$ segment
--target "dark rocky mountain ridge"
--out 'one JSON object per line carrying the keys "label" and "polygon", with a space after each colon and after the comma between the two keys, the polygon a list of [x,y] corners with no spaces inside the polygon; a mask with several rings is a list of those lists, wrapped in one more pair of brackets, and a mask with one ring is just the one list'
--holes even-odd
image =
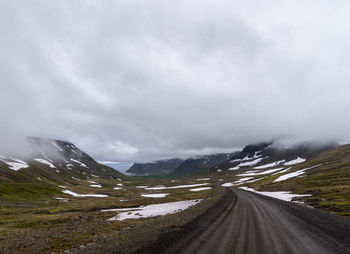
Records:
{"label": "dark rocky mountain ridge", "polygon": [[229,159],[237,153],[234,152],[232,153],[224,153],[214,154],[210,155],[198,156],[191,158],[188,159],[182,162],[171,174],[175,176],[179,176],[189,174],[191,173],[206,172],[210,169],[220,164],[225,161],[229,160]]}
{"label": "dark rocky mountain ridge", "polygon": [[128,173],[132,173],[136,175],[151,175],[166,174],[171,172],[180,165],[183,161],[183,160],[178,158],[174,158],[174,159],[161,160],[149,163],[137,163],[133,164],[131,168],[127,170]]}

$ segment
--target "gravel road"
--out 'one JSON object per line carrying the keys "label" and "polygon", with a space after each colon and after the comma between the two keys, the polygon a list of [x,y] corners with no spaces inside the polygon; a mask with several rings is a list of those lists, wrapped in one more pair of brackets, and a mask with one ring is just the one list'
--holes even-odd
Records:
{"label": "gravel road", "polygon": [[206,254],[233,253],[240,254],[287,253],[315,253],[319,254],[326,253],[350,253],[350,219],[348,218],[333,215],[310,208],[283,201],[235,188],[232,188],[234,195],[233,201],[217,219],[210,224],[210,226],[185,248],[180,251],[185,254],[194,253]]}

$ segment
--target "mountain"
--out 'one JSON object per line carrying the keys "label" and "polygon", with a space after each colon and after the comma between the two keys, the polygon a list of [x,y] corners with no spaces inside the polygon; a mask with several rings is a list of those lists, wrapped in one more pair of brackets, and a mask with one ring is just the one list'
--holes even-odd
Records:
{"label": "mountain", "polygon": [[4,155],[0,156],[0,182],[10,183],[27,182],[57,183],[64,184],[68,183],[75,184],[81,180],[97,177],[110,178],[114,179],[126,177],[119,172],[109,167],[100,164],[73,144],[66,141],[33,137],[28,137],[27,142],[29,148],[25,155]]}
{"label": "mountain", "polygon": [[272,163],[276,163],[276,165],[296,159],[305,160],[321,152],[334,148],[337,144],[323,144],[305,143],[296,145],[289,147],[284,147],[272,142],[263,142],[265,143],[253,144],[248,145],[239,152],[208,155],[190,158],[182,162],[171,174],[174,176],[179,176],[191,173],[204,172],[221,171],[230,169],[237,170],[237,173],[243,172],[253,166],[257,166]]}
{"label": "mountain", "polygon": [[212,168],[220,164],[225,161],[226,161],[236,154],[237,153],[220,153],[218,154],[206,155],[202,156],[198,156],[191,158],[188,159],[182,162],[171,174],[174,176],[180,176],[185,175],[190,173],[207,172]]}
{"label": "mountain", "polygon": [[137,163],[133,164],[131,168],[126,171],[126,172],[131,173],[137,175],[153,175],[166,174],[171,172],[181,164],[184,161],[178,158],[173,158],[175,159],[161,160],[149,163]]}
{"label": "mountain", "polygon": [[[293,163],[288,160],[284,162],[274,163],[272,161],[278,162],[282,156],[267,158],[254,165],[242,167],[232,170],[225,171],[236,176],[233,184],[237,186],[244,186],[255,189],[257,191],[272,192],[279,191],[290,192],[303,195],[295,199],[298,203],[345,216],[350,216],[350,204],[349,200],[350,188],[350,144],[341,146],[332,147],[332,145],[320,147],[312,149],[303,147],[303,149],[288,149],[295,153],[293,157],[289,157]],[[306,160],[296,160],[295,155]],[[239,163],[252,162],[253,160],[238,162]],[[230,166],[235,165],[237,162],[232,162]],[[286,154],[285,150],[281,151]],[[295,154],[297,150],[300,152]]]}
{"label": "mountain", "polygon": [[337,144],[331,143],[320,144],[310,143],[302,143],[287,147],[281,146],[272,142],[263,143],[247,145],[242,151],[222,163],[217,167],[211,170],[229,170],[241,173],[242,171],[250,169],[251,167],[258,168],[267,168],[280,166],[285,165],[285,166],[292,165],[298,162],[303,162],[316,155],[320,153],[331,149],[337,146]]}

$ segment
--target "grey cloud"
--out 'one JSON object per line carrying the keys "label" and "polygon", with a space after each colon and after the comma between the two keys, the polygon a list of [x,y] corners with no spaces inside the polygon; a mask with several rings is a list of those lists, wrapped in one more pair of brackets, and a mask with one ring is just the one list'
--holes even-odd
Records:
{"label": "grey cloud", "polygon": [[326,1],[313,1],[301,4],[283,1],[167,1],[33,1],[19,4],[13,1],[2,1],[0,5],[1,53],[0,66],[0,112],[2,116],[0,151],[19,146],[16,137],[30,135],[43,136],[70,140],[99,160],[126,161],[145,161],[176,156],[183,157],[203,153],[230,151],[248,143],[269,140],[283,136],[295,140],[349,140],[350,91],[348,70],[350,66],[348,47],[350,40],[347,26],[349,3],[344,0],[336,4]]}

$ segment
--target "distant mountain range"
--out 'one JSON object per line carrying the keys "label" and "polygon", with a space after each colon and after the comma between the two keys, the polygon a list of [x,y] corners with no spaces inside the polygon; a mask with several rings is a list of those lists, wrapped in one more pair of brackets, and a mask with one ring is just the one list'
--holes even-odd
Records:
{"label": "distant mountain range", "polygon": [[209,172],[215,170],[226,170],[230,168],[234,168],[238,169],[242,167],[261,164],[278,161],[282,163],[287,161],[299,158],[308,159],[315,155],[333,148],[338,145],[334,143],[321,144],[305,143],[296,145],[289,147],[285,147],[275,144],[272,142],[264,142],[266,143],[252,144],[248,145],[238,152],[216,154],[193,157],[185,160],[177,159],[162,160],[149,163],[136,163],[126,172],[141,175],[152,175],[169,174],[172,176],[180,176],[193,173],[204,172]]}
{"label": "distant mountain range", "polygon": [[114,169],[104,165],[100,164],[73,144],[66,141],[33,137],[29,137],[27,140],[30,148],[26,156],[19,157],[15,155],[0,155],[0,182],[34,182],[57,183],[65,184],[68,183],[75,184],[78,180],[100,177],[115,179],[126,177]]}
{"label": "distant mountain range", "polygon": [[[100,164],[73,144],[66,141],[33,137],[27,139],[30,149],[26,156],[6,155],[0,155],[0,182],[30,182],[32,181],[50,183],[68,183],[75,184],[80,180],[96,177],[110,178],[112,179],[125,178],[127,177],[111,167]],[[328,150],[337,146],[336,144],[327,144],[317,145],[309,143],[301,144],[290,147],[282,147],[271,142],[249,145],[239,152],[213,154],[209,155],[197,156],[184,160],[177,158],[157,161],[149,163],[135,163],[131,168],[127,170],[127,173],[137,175],[161,175],[180,176],[188,174],[203,172],[210,172],[214,170],[227,170],[232,168],[236,170],[253,165],[257,166],[271,162],[284,162],[295,159],[308,159],[321,152]]]}
{"label": "distant mountain range", "polygon": [[136,163],[126,172],[130,173],[144,175],[149,175],[170,174],[174,176],[179,176],[184,175],[190,173],[201,172],[206,171],[215,166],[227,160],[236,153],[221,153],[219,154],[206,155],[200,156],[196,156],[185,160],[177,159],[179,158],[165,160],[161,160],[149,163]]}
{"label": "distant mountain range", "polygon": [[173,158],[175,159],[161,160],[149,163],[136,163],[132,165],[130,169],[127,170],[128,173],[131,173],[137,175],[151,175],[166,174],[171,172],[177,168],[183,161],[184,160],[177,158]]}
{"label": "distant mountain range", "polygon": [[221,154],[216,154],[201,156],[190,158],[184,161],[175,169],[173,171],[171,174],[174,176],[178,176],[185,175],[190,173],[207,172],[212,168],[228,160],[237,153],[219,153]]}

